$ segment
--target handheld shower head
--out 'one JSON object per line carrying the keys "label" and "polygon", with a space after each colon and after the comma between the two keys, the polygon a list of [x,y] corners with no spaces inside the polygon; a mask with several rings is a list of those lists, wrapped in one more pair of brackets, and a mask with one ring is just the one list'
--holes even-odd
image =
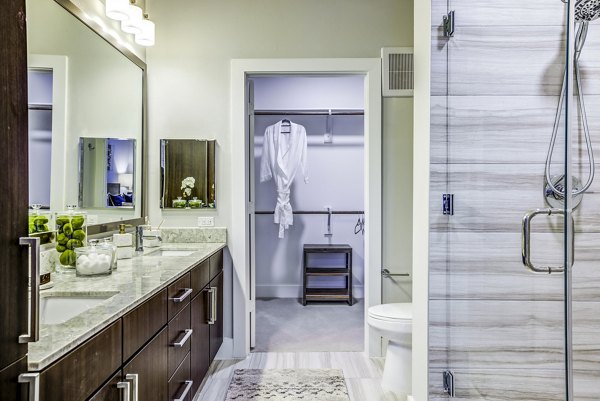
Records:
{"label": "handheld shower head", "polygon": [[577,21],[586,22],[590,22],[599,18],[600,18],[600,0],[577,0],[575,6],[575,16]]}

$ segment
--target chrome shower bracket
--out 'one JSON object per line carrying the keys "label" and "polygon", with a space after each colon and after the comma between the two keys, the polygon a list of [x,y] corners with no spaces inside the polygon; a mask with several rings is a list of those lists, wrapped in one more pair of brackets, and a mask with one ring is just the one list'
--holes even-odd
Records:
{"label": "chrome shower bracket", "polygon": [[453,10],[443,17],[443,25],[444,37],[452,37],[454,36],[455,26],[455,11]]}

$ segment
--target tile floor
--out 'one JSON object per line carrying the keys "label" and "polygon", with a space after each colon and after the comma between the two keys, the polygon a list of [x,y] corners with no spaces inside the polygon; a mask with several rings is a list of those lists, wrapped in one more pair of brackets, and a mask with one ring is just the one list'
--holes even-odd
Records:
{"label": "tile floor", "polygon": [[256,352],[242,360],[215,360],[212,365],[199,392],[195,397],[193,401],[223,401],[234,370],[242,368],[259,369],[312,368],[337,368],[343,370],[350,398],[350,401],[404,401],[392,393],[384,391],[381,387],[381,377],[383,369],[383,358],[368,358],[361,352]]}

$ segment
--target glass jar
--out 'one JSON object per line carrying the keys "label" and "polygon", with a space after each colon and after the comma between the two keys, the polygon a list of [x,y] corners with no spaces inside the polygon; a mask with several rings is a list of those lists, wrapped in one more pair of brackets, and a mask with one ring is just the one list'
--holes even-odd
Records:
{"label": "glass jar", "polygon": [[40,238],[40,244],[42,245],[50,243],[54,238],[52,219],[52,212],[41,211],[41,205],[37,204],[30,205],[32,209],[29,213],[28,222],[28,231],[31,236],[38,237]]}
{"label": "glass jar", "polygon": [[172,201],[172,204],[173,208],[186,208],[187,201],[186,200],[181,198],[182,197],[178,197]]}
{"label": "glass jar", "polygon": [[75,267],[77,276],[87,276],[87,277],[108,275],[112,273],[112,269],[111,266],[113,254],[112,250],[105,246],[98,244],[94,239],[90,246],[75,248],[76,261],[76,265]]}
{"label": "glass jar", "polygon": [[190,208],[195,208],[193,209],[200,208],[201,208],[204,202],[196,197],[193,197],[193,199],[188,201],[188,204]]}
{"label": "glass jar", "polygon": [[76,206],[67,206],[67,211],[56,213],[55,219],[56,231],[56,249],[58,253],[58,262],[57,266],[61,272],[73,271],[76,265],[76,258],[75,249],[86,246],[87,232],[86,213],[81,211],[76,210]]}
{"label": "glass jar", "polygon": [[100,241],[98,246],[105,248],[110,250],[112,255],[111,260],[111,270],[116,270],[117,268],[117,248],[110,239],[111,238],[107,237]]}

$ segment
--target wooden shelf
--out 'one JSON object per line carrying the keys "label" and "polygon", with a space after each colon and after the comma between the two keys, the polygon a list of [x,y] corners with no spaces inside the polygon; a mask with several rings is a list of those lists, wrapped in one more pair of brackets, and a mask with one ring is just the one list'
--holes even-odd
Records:
{"label": "wooden shelf", "polygon": [[[308,301],[345,301],[351,306],[353,302],[352,289],[352,247],[345,244],[305,244],[303,251],[303,274],[304,278],[303,291],[303,306]],[[344,257],[344,266],[320,266],[316,265],[310,266],[308,259],[310,254],[338,254]],[[315,281],[318,277],[345,277],[345,287],[341,288],[323,287],[309,287],[308,277],[315,277]]]}
{"label": "wooden shelf", "polygon": [[348,269],[343,267],[329,268],[312,267],[310,268],[306,268],[305,274],[309,276],[345,276],[349,275]]}

